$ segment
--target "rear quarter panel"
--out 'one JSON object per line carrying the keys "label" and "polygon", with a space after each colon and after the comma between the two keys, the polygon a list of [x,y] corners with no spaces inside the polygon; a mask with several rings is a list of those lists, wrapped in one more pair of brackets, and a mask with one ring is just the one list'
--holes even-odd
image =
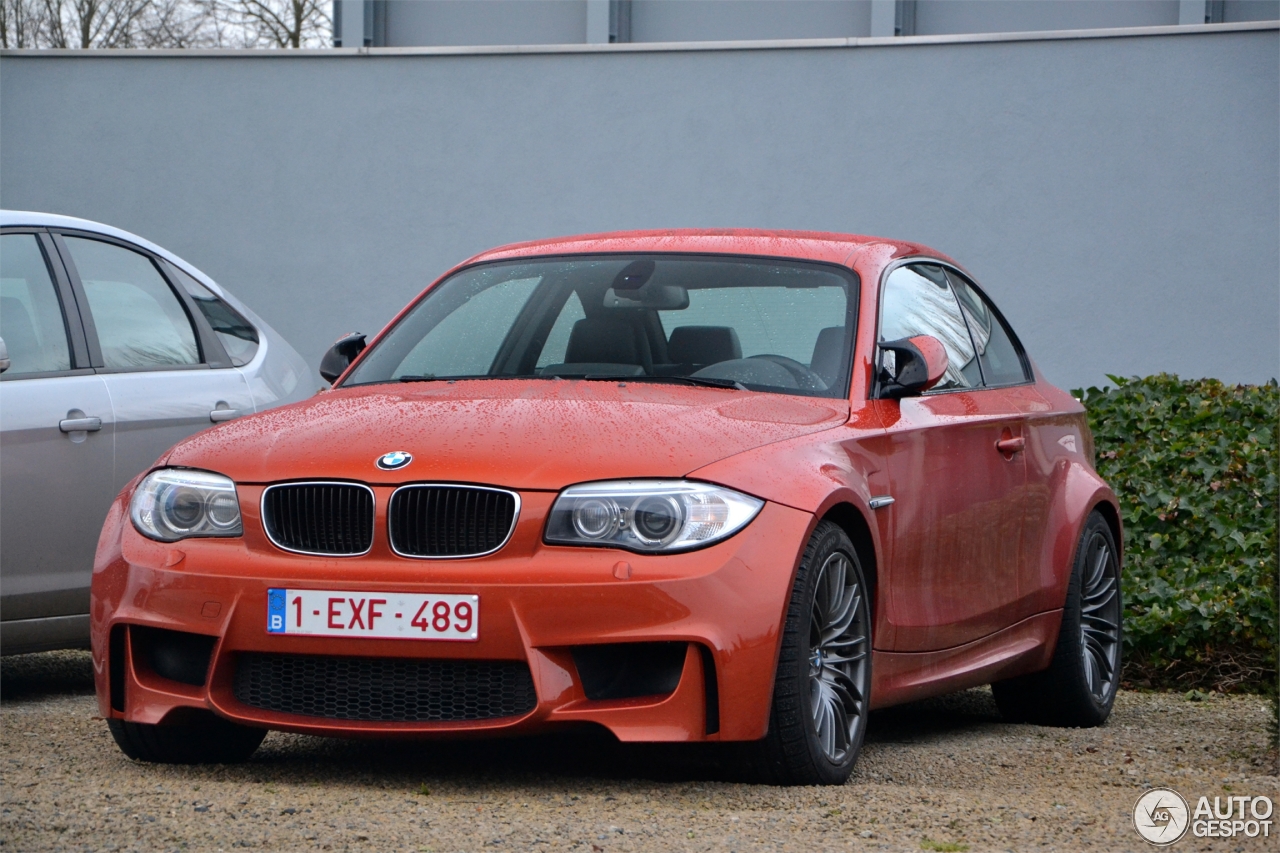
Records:
{"label": "rear quarter panel", "polygon": [[1038,376],[1037,389],[1049,404],[1048,411],[1031,415],[1028,422],[1027,462],[1029,478],[1043,482],[1045,509],[1044,527],[1039,536],[1027,536],[1023,546],[1035,549],[1028,564],[1032,572],[1030,597],[1026,602],[1030,612],[1042,612],[1063,607],[1081,530],[1090,513],[1098,509],[1110,525],[1123,558],[1123,534],[1117,497],[1093,466],[1093,444],[1083,404]]}

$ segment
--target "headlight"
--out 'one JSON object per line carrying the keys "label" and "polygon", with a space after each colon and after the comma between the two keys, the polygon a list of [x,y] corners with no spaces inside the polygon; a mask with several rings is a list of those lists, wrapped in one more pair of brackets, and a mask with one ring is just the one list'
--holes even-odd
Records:
{"label": "headlight", "polygon": [[130,515],[136,529],[149,538],[170,542],[190,537],[237,537],[243,534],[239,505],[234,482],[225,476],[202,471],[175,469],[160,469],[146,476],[136,489],[131,502]]}
{"label": "headlight", "polygon": [[763,501],[726,488],[695,482],[672,480],[668,481],[609,481],[572,486],[561,493],[551,510],[545,536],[547,543],[609,546],[644,552],[666,552],[687,550],[723,539],[735,533],[751,521],[763,506]]}

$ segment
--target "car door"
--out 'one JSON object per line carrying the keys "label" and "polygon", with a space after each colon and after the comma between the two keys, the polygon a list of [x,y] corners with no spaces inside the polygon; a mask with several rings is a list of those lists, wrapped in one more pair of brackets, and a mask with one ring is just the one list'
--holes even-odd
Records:
{"label": "car door", "polygon": [[[1023,461],[1026,482],[1019,502],[1022,510],[1021,539],[1019,550],[1019,606],[1015,617],[1024,618],[1045,609],[1041,594],[1058,587],[1053,566],[1045,564],[1044,555],[1051,550],[1047,541],[1049,525],[1048,519],[1056,454],[1045,452],[1038,432],[1048,422],[1057,420],[1052,408],[1036,388],[1029,360],[1018,339],[999,311],[974,283],[954,269],[948,268],[947,273],[961,305],[977,351],[987,395],[1000,401],[1001,406],[1019,414],[1021,436],[1024,440]],[[1051,442],[1066,441],[1061,447],[1083,451],[1083,440],[1077,443],[1074,431],[1056,422],[1049,426]]]}
{"label": "car door", "polygon": [[87,307],[85,327],[90,354],[111,398],[115,419],[115,483],[118,489],[149,466],[174,443],[200,430],[255,410],[248,384],[232,363],[208,323],[187,292],[170,279],[167,264],[138,247],[93,233],[61,232],[54,236],[77,294]]}
{"label": "car door", "polygon": [[1020,446],[1022,416],[1000,391],[984,388],[980,363],[963,312],[941,264],[911,263],[892,269],[882,285],[878,340],[888,341],[924,334],[937,338],[946,349],[950,366],[940,383],[921,397],[877,400],[886,431],[885,462],[894,501],[889,507],[891,536],[889,613],[895,651],[921,651],[951,648],[980,638],[1011,624],[1018,609],[1020,540],[1023,517],[1021,504],[1027,479]]}
{"label": "car door", "polygon": [[114,416],[105,382],[92,370],[77,305],[49,234],[39,229],[8,229],[0,237],[0,331],[11,363],[0,375],[0,617],[5,621],[1,643],[6,650],[51,647],[87,639],[89,588],[98,534],[115,493],[113,471]]}

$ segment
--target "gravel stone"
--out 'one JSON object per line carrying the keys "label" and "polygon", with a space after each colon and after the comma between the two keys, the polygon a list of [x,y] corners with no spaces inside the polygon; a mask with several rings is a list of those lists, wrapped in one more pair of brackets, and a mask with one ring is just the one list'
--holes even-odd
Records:
{"label": "gravel stone", "polygon": [[[510,740],[390,742],[351,741],[272,733],[249,763],[237,766],[178,767],[135,763],[122,756],[96,713],[89,656],[83,652],[53,652],[0,660],[0,851],[432,851],[573,851],[579,853],[642,851],[1057,850],[1150,851],[1131,825],[1131,809],[1144,788],[1172,787],[1194,804],[1198,796],[1265,795],[1277,798],[1276,756],[1267,750],[1267,703],[1258,697],[1212,697],[1193,702],[1178,694],[1121,692],[1108,725],[1081,731],[1002,723],[986,688],[874,713],[854,777],[842,788],[782,788],[737,783],[715,753],[698,747],[621,745],[597,730]],[[1276,839],[1194,839],[1189,833],[1175,848],[1179,851],[1275,850]]]}

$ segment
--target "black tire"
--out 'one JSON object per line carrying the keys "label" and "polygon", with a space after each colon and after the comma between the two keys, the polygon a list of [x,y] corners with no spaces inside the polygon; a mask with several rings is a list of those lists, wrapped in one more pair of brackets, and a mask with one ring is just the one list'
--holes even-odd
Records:
{"label": "black tire", "polygon": [[143,724],[114,719],[106,721],[119,748],[131,759],[153,763],[176,764],[229,764],[245,762],[254,753],[266,735],[266,730],[236,724],[208,712],[193,709],[175,723],[161,725]]}
{"label": "black tire", "polygon": [[1079,541],[1065,601],[1060,631],[1052,661],[1046,670],[992,684],[996,704],[1005,720],[1061,727],[1094,727],[1106,721],[1114,703],[1120,675],[1122,644],[1122,613],[1118,553],[1111,528],[1096,510],[1087,519]]}
{"label": "black tire", "polygon": [[784,625],[767,734],[764,739],[750,746],[757,776],[768,783],[783,785],[841,785],[848,779],[862,745],[866,727],[871,679],[871,626],[869,592],[856,550],[843,530],[831,522],[820,522],[808,543],[796,575]]}

